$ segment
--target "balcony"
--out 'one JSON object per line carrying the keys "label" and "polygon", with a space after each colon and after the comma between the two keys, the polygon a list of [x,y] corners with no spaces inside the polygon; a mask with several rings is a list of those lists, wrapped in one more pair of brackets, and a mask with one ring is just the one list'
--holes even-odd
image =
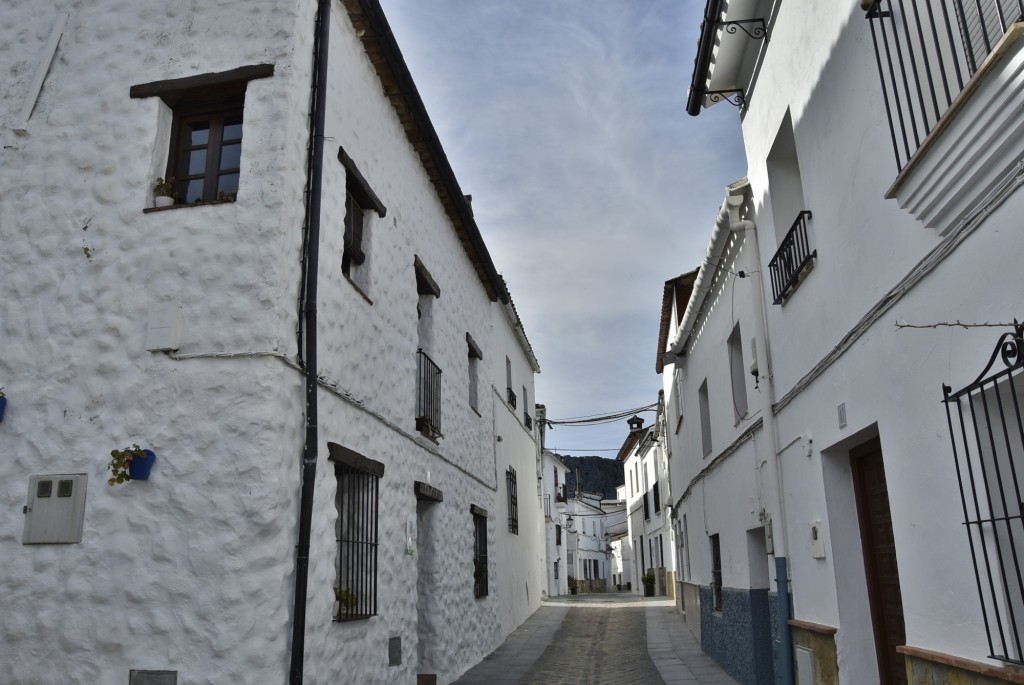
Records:
{"label": "balcony", "polygon": [[526,429],[532,431],[533,427],[533,421],[529,414],[524,411],[523,419],[524,425]]}
{"label": "balcony", "polygon": [[416,416],[416,429],[425,436],[432,439],[442,437],[440,421],[441,415],[441,370],[421,348],[418,353]]}
{"label": "balcony", "polygon": [[780,305],[793,293],[809,270],[813,267],[813,260],[817,255],[816,250],[810,250],[807,234],[807,220],[811,218],[811,211],[804,210],[799,213],[795,222],[781,243],[777,251],[769,263],[769,269],[773,294],[773,304]]}
{"label": "balcony", "polygon": [[517,398],[515,392],[511,388],[507,388],[507,400],[509,405],[514,409],[516,408],[517,404]]}
{"label": "balcony", "polygon": [[556,486],[556,490],[555,501],[558,503],[565,503],[567,500],[567,489],[565,483],[560,485]]}
{"label": "balcony", "polygon": [[1024,3],[1019,0],[949,0],[918,7],[918,3],[901,0],[875,0],[869,5],[866,16],[870,24],[874,49],[897,166],[900,171],[908,164],[971,79],[975,76],[1002,37],[1024,13]]}

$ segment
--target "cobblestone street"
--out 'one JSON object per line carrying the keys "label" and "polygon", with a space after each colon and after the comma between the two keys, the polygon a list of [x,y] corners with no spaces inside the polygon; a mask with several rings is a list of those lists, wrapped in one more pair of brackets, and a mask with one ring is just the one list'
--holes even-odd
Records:
{"label": "cobblestone street", "polygon": [[558,598],[547,602],[494,652],[456,681],[456,685],[735,685],[734,681],[704,652],[669,599],[647,600],[628,594],[594,594]]}

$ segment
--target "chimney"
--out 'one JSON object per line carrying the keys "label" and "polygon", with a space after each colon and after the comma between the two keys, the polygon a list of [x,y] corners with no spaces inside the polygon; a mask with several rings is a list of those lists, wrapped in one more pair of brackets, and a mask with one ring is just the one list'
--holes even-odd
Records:
{"label": "chimney", "polygon": [[643,426],[644,420],[636,415],[627,420],[631,432],[639,431]]}

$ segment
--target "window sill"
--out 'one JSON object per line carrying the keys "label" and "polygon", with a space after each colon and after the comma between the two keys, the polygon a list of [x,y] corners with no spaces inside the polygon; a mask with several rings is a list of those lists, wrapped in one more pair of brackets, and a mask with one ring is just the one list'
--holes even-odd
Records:
{"label": "window sill", "polygon": [[470,407],[470,408],[473,413],[476,414],[477,417],[482,418],[482,415],[476,407]]}
{"label": "window sill", "polygon": [[143,209],[143,213],[153,213],[179,209],[213,205],[236,204],[236,200],[216,200],[212,201],[202,201],[191,203],[186,203],[176,204],[164,207],[148,207]]}
{"label": "window sill", "polygon": [[896,199],[899,205],[940,235],[946,235],[970,215],[973,205],[1017,163],[1019,151],[1018,139],[1008,133],[1019,129],[1024,119],[1024,110],[1007,104],[1017,101],[1024,87],[1016,76],[1024,57],[1024,25],[1017,23],[1008,29],[981,67],[926,137],[885,194],[886,199]]}

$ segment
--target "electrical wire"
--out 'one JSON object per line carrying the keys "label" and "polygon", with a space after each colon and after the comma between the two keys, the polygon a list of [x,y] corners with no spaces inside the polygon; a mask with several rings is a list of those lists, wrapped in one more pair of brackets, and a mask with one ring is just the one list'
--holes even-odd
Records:
{"label": "electrical wire", "polygon": [[652,404],[611,413],[590,415],[560,419],[545,419],[545,423],[550,427],[558,425],[563,426],[571,426],[594,425],[617,421],[635,414],[645,412],[655,411],[657,406],[656,402]]}

